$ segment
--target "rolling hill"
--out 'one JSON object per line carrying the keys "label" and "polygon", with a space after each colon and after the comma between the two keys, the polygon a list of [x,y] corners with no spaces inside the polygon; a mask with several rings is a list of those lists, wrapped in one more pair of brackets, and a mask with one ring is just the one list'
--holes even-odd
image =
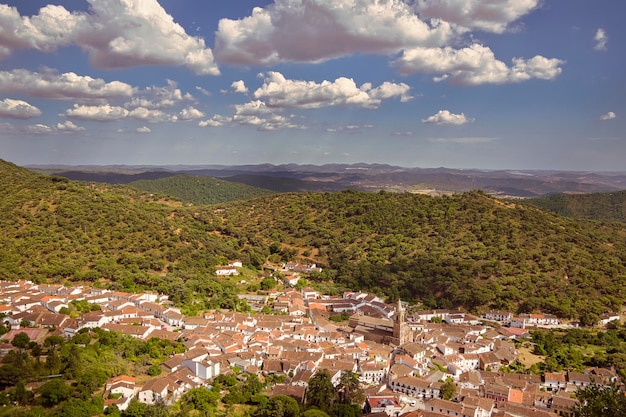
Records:
{"label": "rolling hill", "polygon": [[215,266],[236,257],[252,268],[258,268],[269,259],[315,262],[325,269],[309,278],[312,284],[329,291],[362,290],[411,301],[422,301],[427,307],[462,307],[472,311],[496,308],[523,311],[543,310],[565,317],[592,316],[620,308],[626,299],[626,231],[623,226],[566,218],[531,206],[504,201],[476,191],[441,198],[405,193],[344,191],[331,193],[288,193],[214,205],[185,207],[178,201],[143,193],[125,186],[75,182],[63,178],[40,175],[6,162],[0,162],[0,239],[1,279],[32,279],[38,281],[83,281],[122,289],[149,288],[175,294],[178,302],[188,301],[201,293],[216,294]]}
{"label": "rolling hill", "polygon": [[184,202],[199,205],[213,204],[239,200],[247,200],[252,198],[272,194],[270,190],[254,187],[239,183],[226,181],[210,177],[195,176],[183,174],[159,179],[149,180],[139,180],[131,182],[128,185],[145,192],[152,193],[157,193],[178,198]]}
{"label": "rolling hill", "polygon": [[528,199],[527,202],[543,209],[552,211],[564,216],[586,219],[606,221],[613,221],[626,223],[626,191],[621,191],[610,193],[574,194],[557,194],[538,198]]}

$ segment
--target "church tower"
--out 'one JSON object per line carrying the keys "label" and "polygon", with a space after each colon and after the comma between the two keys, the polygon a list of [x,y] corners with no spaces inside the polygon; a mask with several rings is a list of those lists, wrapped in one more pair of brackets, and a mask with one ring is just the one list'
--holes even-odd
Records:
{"label": "church tower", "polygon": [[410,342],[410,330],[406,324],[405,315],[404,316],[405,311],[401,303],[400,299],[398,299],[394,316],[394,320],[393,337],[395,343],[399,346],[404,344]]}

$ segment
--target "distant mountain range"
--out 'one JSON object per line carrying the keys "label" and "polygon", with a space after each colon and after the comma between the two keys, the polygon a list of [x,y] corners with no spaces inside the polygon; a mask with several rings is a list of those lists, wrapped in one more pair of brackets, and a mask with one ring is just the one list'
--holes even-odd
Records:
{"label": "distant mountain range", "polygon": [[138,166],[111,165],[107,166],[77,166],[31,165],[30,169],[75,180],[121,184],[128,184],[134,181],[160,179],[182,174],[219,178],[226,181],[240,183],[277,192],[332,191],[351,189],[366,191],[384,190],[421,193],[435,195],[464,192],[479,189],[496,196],[528,198],[556,194],[582,194],[626,190],[626,172],[537,171],[533,170],[493,170],[434,168],[406,168],[381,164],[352,164],[302,165],[292,164],[280,165],[263,164],[234,166],[210,165]]}

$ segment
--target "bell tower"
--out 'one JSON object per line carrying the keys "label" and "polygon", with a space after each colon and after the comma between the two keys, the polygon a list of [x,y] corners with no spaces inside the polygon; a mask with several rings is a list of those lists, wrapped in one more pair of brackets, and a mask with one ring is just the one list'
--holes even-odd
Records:
{"label": "bell tower", "polygon": [[394,318],[393,336],[394,342],[398,344],[399,346],[409,342],[410,333],[405,320],[405,311],[401,304],[401,300],[398,299],[395,311]]}

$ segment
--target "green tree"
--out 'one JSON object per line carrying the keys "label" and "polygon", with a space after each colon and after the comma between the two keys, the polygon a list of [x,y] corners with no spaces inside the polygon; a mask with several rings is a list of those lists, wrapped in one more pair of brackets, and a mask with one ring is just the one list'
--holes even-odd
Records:
{"label": "green tree", "polygon": [[133,398],[126,409],[122,414],[122,417],[142,417],[146,416],[148,406],[145,404],[140,402],[135,398]]}
{"label": "green tree", "polygon": [[197,387],[199,388],[194,388],[185,393],[181,399],[181,406],[183,410],[197,410],[206,413],[217,406],[220,397],[220,393],[203,387]]}
{"label": "green tree", "polygon": [[450,400],[455,397],[457,389],[456,386],[452,380],[448,379],[441,385],[440,392],[441,398],[445,400]]}
{"label": "green tree", "polygon": [[337,393],[332,383],[330,374],[327,369],[321,369],[314,376],[310,378],[309,384],[306,395],[306,403],[308,407],[315,407],[323,411],[328,413],[337,399]]}
{"label": "green tree", "polygon": [[162,371],[161,367],[157,364],[153,364],[148,368],[147,373],[148,375],[152,376],[156,376],[160,375]]}
{"label": "green tree", "polygon": [[26,389],[24,381],[19,381],[16,385],[14,389],[11,393],[13,400],[22,406],[30,404],[33,400],[34,396],[33,392]]}
{"label": "green tree", "polygon": [[23,369],[11,363],[3,365],[0,369],[0,391],[8,387],[15,386],[18,381],[24,377]]}
{"label": "green tree", "polygon": [[266,406],[258,409],[254,416],[255,417],[300,417],[300,407],[296,400],[288,396],[282,395],[278,395],[269,399],[269,400]]}
{"label": "green tree", "polygon": [[62,345],[65,340],[62,336],[56,335],[52,335],[45,338],[44,342],[44,346],[48,348],[54,348],[54,347]]}
{"label": "green tree", "polygon": [[343,404],[361,404],[364,400],[364,391],[361,389],[358,375],[351,371],[342,371],[337,391],[339,394],[339,401]]}
{"label": "green tree", "polygon": [[248,397],[258,394],[263,390],[264,384],[261,382],[256,374],[248,374],[242,388],[243,393]]}
{"label": "green tree", "polygon": [[276,287],[277,284],[274,278],[268,277],[267,277],[262,280],[260,284],[260,288],[265,291],[270,290]]}
{"label": "green tree", "polygon": [[576,394],[579,404],[574,410],[575,417],[621,417],[626,416],[626,397],[620,388],[615,383],[608,386],[604,386],[596,383],[592,383],[586,387],[577,391]]}
{"label": "green tree", "polygon": [[21,332],[16,335],[15,336],[12,341],[12,345],[21,349],[24,349],[28,347],[30,342],[30,338],[25,332]]}
{"label": "green tree", "polygon": [[64,380],[60,379],[54,379],[47,382],[38,389],[40,396],[41,403],[45,406],[52,406],[57,404],[68,399],[71,393],[70,387],[66,384]]}

